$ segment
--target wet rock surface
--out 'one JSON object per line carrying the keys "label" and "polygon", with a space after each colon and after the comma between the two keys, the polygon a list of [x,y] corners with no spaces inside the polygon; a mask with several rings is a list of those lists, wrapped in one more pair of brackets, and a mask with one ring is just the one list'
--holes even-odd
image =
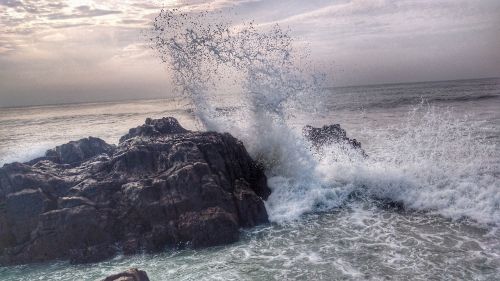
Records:
{"label": "wet rock surface", "polygon": [[238,241],[240,227],[251,227],[268,221],[263,201],[271,194],[263,171],[250,157],[241,142],[230,135],[211,132],[192,132],[182,128],[174,118],[148,119],[144,125],[132,129],[122,138],[117,146],[110,145],[99,139],[91,137],[59,146],[47,152],[45,156],[25,163],[5,164],[0,170],[0,265],[38,262],[56,259],[64,259],[76,263],[95,262],[112,257],[118,252],[132,254],[142,251],[152,252],[187,244],[192,247],[206,247]]}
{"label": "wet rock surface", "polygon": [[360,153],[363,157],[367,157],[367,155],[361,146],[361,143],[355,139],[348,138],[345,130],[338,124],[334,124],[330,125],[326,125],[320,128],[312,127],[314,126],[306,125],[303,129],[303,134],[312,144],[316,149],[329,145],[335,144],[340,146],[345,149],[350,149],[352,148]]}
{"label": "wet rock surface", "polygon": [[149,281],[149,279],[146,272],[133,268],[123,272],[109,276],[102,280],[103,281]]}

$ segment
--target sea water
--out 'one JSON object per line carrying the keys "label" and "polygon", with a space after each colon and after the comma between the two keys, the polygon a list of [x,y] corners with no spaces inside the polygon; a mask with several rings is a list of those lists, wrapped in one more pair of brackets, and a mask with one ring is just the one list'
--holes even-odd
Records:
{"label": "sea water", "polygon": [[[267,143],[280,142],[295,148],[298,144],[288,135],[299,136],[302,126],[306,124],[317,126],[339,122],[347,131],[349,137],[359,140],[369,157],[361,160],[350,152],[333,147],[325,148],[321,155],[311,154],[304,162],[304,157],[291,156],[287,159],[300,161],[276,168],[268,177],[273,193],[266,205],[271,219],[270,224],[242,231],[241,240],[231,245],[200,250],[166,250],[162,253],[117,257],[109,261],[86,265],[72,265],[63,261],[0,268],[0,280],[98,280],[108,275],[133,267],[144,269],[153,280],[499,280],[500,272],[500,168],[500,79],[470,80],[332,88],[322,98],[323,109],[313,112],[298,111],[286,121],[291,132],[277,130]],[[16,161],[25,161],[43,154],[44,150],[65,142],[89,136],[100,137],[114,144],[129,128],[140,125],[148,117],[174,116],[188,129],[202,129],[190,103],[179,99],[163,99],[94,104],[83,104],[0,109],[0,164]],[[225,107],[225,115],[230,116],[235,107]],[[300,166],[315,162],[315,167]],[[255,150],[260,146],[247,144]],[[401,203],[396,205],[386,204],[394,201]]]}

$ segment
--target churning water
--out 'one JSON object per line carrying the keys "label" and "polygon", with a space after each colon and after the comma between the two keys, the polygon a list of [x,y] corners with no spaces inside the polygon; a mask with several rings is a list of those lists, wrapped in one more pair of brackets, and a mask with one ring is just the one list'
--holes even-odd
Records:
{"label": "churning water", "polygon": [[[146,117],[175,116],[186,128],[227,131],[241,139],[253,157],[265,165],[269,184],[273,192],[266,204],[272,224],[244,231],[240,243],[202,250],[167,251],[163,254],[120,257],[98,264],[73,266],[63,262],[0,268],[0,280],[94,280],[133,266],[145,269],[153,280],[281,280],[285,279],[316,280],[498,280],[500,275],[500,159],[500,79],[488,79],[325,89],[320,75],[304,66],[303,57],[294,50],[292,38],[277,26],[261,31],[251,23],[232,28],[204,13],[195,17],[164,10],[155,21],[152,42],[161,57],[173,70],[173,79],[184,96],[176,100],[148,101],[7,109],[0,110],[0,163],[27,160],[58,144],[90,135],[114,142],[131,127],[141,124]],[[301,135],[301,128],[306,124],[320,126],[339,122],[351,138],[360,140],[369,157],[365,159],[354,152],[331,145],[315,152]]]}

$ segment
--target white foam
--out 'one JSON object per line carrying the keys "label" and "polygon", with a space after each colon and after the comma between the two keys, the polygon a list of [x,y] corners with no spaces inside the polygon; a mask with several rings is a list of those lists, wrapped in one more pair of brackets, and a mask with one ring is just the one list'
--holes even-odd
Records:
{"label": "white foam", "polygon": [[[330,181],[332,186],[350,186],[361,194],[401,202],[409,209],[429,211],[455,219],[467,217],[482,223],[500,224],[500,180],[494,173],[499,170],[498,159],[493,158],[496,153],[495,144],[490,144],[472,131],[477,130],[476,124],[458,118],[450,111],[443,111],[433,107],[419,107],[417,111],[410,114],[403,128],[398,128],[395,135],[383,135],[373,141],[385,142],[380,149],[375,152],[367,159],[358,159],[354,161],[335,161],[328,158],[332,157],[327,153],[319,163],[318,168],[326,181]],[[337,155],[336,148],[332,147],[333,155]]]}
{"label": "white foam", "polygon": [[47,150],[53,147],[52,143],[47,142],[43,143],[26,143],[14,145],[4,152],[4,154],[0,156],[0,167],[7,163],[16,162],[25,162],[44,155]]}

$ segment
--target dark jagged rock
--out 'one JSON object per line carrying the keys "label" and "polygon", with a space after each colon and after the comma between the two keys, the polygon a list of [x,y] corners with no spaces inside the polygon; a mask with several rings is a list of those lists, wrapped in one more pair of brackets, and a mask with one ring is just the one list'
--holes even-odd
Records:
{"label": "dark jagged rock", "polygon": [[348,138],[345,130],[341,128],[339,124],[335,124],[331,125],[326,125],[320,128],[313,127],[307,124],[303,129],[303,133],[306,138],[311,141],[314,147],[318,149],[324,146],[334,144],[347,145],[359,151],[363,156],[363,157],[367,157],[366,153],[361,147],[361,143],[354,139]]}
{"label": "dark jagged rock", "polygon": [[168,134],[178,134],[190,132],[183,128],[175,118],[171,117],[165,117],[161,119],[156,119],[146,118],[145,124],[129,130],[129,133],[120,138],[120,143],[131,138],[139,136],[146,137],[151,137],[163,135]]}
{"label": "dark jagged rock", "polygon": [[49,160],[55,163],[62,164],[67,164],[78,163],[89,159],[97,155],[104,154],[108,155],[112,154],[116,147],[113,145],[108,144],[104,141],[98,138],[93,137],[89,137],[76,141],[72,141],[66,144],[61,145],[47,151],[44,157],[32,160],[28,163],[33,164],[42,160]]}
{"label": "dark jagged rock", "polygon": [[211,132],[193,132],[183,129],[173,117],[155,120],[147,119],[146,124],[131,130],[121,141],[118,146],[109,145],[100,139],[88,138],[62,145],[48,151],[45,156],[26,163],[5,164],[0,170],[0,265],[38,262],[56,259],[65,259],[75,263],[94,262],[111,257],[119,251],[129,255],[141,251],[159,251],[165,248],[188,244],[193,247],[202,247],[224,244],[237,241],[240,227],[251,227],[269,221],[263,202],[270,194],[263,171],[250,157],[241,142],[230,135]]}
{"label": "dark jagged rock", "polygon": [[133,268],[123,272],[109,276],[102,280],[103,281],[149,281],[149,279],[145,271],[138,270],[137,268]]}

